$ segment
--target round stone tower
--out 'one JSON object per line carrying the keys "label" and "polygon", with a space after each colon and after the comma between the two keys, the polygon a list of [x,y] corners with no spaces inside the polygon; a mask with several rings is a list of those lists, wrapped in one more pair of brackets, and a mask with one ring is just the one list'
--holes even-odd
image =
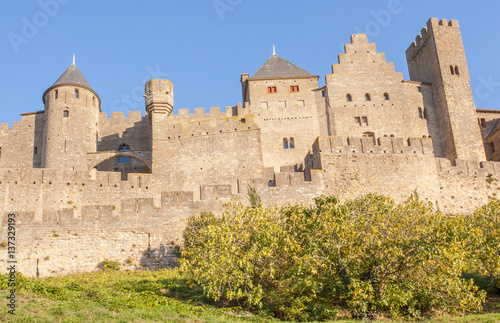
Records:
{"label": "round stone tower", "polygon": [[86,80],[73,61],[73,63],[50,88],[43,93],[44,111],[44,124],[42,160],[42,168],[49,168],[83,170],[87,170],[87,153],[96,151],[97,139],[98,121],[101,110],[100,106],[101,102],[99,97]]}

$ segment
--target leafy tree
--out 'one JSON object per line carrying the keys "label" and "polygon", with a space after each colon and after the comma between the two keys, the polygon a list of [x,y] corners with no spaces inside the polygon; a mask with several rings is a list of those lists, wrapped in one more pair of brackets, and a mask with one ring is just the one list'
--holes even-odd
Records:
{"label": "leafy tree", "polygon": [[470,258],[470,234],[465,217],[449,218],[434,210],[431,204],[420,201],[414,196],[397,206],[391,198],[375,195],[369,195],[343,203],[334,197],[322,197],[315,199],[316,206],[311,208],[300,205],[292,205],[278,209],[267,209],[260,207],[244,207],[240,204],[228,204],[220,216],[204,213],[189,219],[184,235],[185,247],[181,261],[181,269],[203,286],[205,294],[214,299],[238,300],[251,308],[265,308],[275,313],[278,318],[292,320],[316,320],[333,319],[340,308],[349,309],[354,317],[373,317],[379,314],[420,316],[438,310],[447,312],[480,310],[485,297],[471,281],[460,278]]}
{"label": "leafy tree", "polygon": [[490,199],[490,202],[477,210],[470,219],[468,225],[473,233],[475,243],[471,251],[473,260],[477,260],[479,267],[483,274],[489,278],[492,286],[500,290],[500,200],[496,199]]}

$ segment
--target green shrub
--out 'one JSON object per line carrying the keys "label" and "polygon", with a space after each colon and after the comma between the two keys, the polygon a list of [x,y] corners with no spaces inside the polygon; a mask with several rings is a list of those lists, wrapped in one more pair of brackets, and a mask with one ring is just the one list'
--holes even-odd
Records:
{"label": "green shrub", "polygon": [[250,203],[250,206],[255,208],[261,206],[261,198],[256,191],[257,190],[253,187],[247,184],[246,189],[247,187],[247,197]]}
{"label": "green shrub", "polygon": [[471,228],[475,244],[471,247],[472,259],[477,260],[478,266],[482,273],[490,279],[490,285],[500,290],[500,200],[496,199],[490,199],[490,202],[477,210],[469,220],[468,226]]}
{"label": "green shrub", "polygon": [[471,280],[462,279],[461,275],[467,265],[469,233],[464,217],[446,218],[429,204],[412,197],[397,206],[390,198],[374,195],[367,196],[341,204],[335,197],[322,197],[315,199],[316,207],[310,208],[299,205],[291,205],[280,210],[257,207],[244,207],[240,204],[229,204],[220,216],[204,213],[189,219],[184,235],[185,246],[180,268],[192,279],[202,285],[206,295],[213,299],[237,300],[251,308],[264,308],[271,311],[280,319],[295,320],[317,320],[332,319],[341,308],[350,310],[354,317],[370,318],[380,314],[418,316],[437,310],[451,313],[458,311],[479,311],[486,295],[476,287]]}
{"label": "green shrub", "polygon": [[114,261],[106,259],[105,260],[100,263],[99,263],[98,267],[101,269],[106,270],[113,270],[117,271],[120,270],[120,264],[118,261]]}

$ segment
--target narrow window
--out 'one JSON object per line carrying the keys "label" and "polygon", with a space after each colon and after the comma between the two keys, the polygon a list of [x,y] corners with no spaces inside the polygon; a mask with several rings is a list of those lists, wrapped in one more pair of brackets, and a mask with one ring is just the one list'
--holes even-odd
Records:
{"label": "narrow window", "polygon": [[56,100],[57,98],[58,100],[58,90],[55,90],[54,94],[55,93],[54,95]]}
{"label": "narrow window", "polygon": [[74,95],[76,99],[77,98],[78,100],[79,96],[79,91],[75,89]]}
{"label": "narrow window", "polygon": [[365,101],[371,101],[371,97],[370,94],[366,93],[365,96]]}
{"label": "narrow window", "polygon": [[295,138],[291,137],[289,143],[289,147],[290,149],[294,149],[295,147],[294,143],[294,139]]}
{"label": "narrow window", "polygon": [[[118,157],[118,163],[121,164],[130,163],[130,157]],[[119,151],[129,151],[130,149],[130,147],[128,145],[124,144],[122,144],[119,149]]]}
{"label": "narrow window", "polygon": [[288,142],[287,138],[283,138],[283,149],[287,149],[289,148],[288,143]]}
{"label": "narrow window", "polygon": [[298,92],[299,90],[299,86],[291,86],[290,89],[291,87],[291,92]]}
{"label": "narrow window", "polygon": [[424,107],[423,114],[424,119],[428,119],[427,109],[425,108]]}
{"label": "narrow window", "polygon": [[0,148],[0,159],[1,157],[1,146]]}
{"label": "narrow window", "polygon": [[418,114],[420,119],[423,119],[424,118],[422,109],[419,107],[418,110]]}
{"label": "narrow window", "polygon": [[388,93],[384,93],[384,98],[386,101],[390,99],[389,94]]}
{"label": "narrow window", "polygon": [[361,127],[361,118],[359,117],[354,117],[355,123],[360,125]]}
{"label": "narrow window", "polygon": [[34,153],[36,156],[37,152],[37,147],[34,147]]}
{"label": "narrow window", "polygon": [[63,113],[63,117],[66,118],[69,116],[69,111],[68,110],[64,110]]}
{"label": "narrow window", "polygon": [[322,97],[325,97],[326,96],[325,91],[322,91]]}
{"label": "narrow window", "polygon": [[451,75],[455,75],[455,71],[453,66],[451,64],[450,67]]}
{"label": "narrow window", "polygon": [[93,97],[93,104],[95,107],[95,97]]}
{"label": "narrow window", "polygon": [[368,120],[367,116],[363,116],[362,119],[362,123],[366,125],[368,125]]}
{"label": "narrow window", "polygon": [[268,87],[268,93],[276,93],[276,87]]}
{"label": "narrow window", "polygon": [[455,66],[455,75],[460,75],[458,66]]}
{"label": "narrow window", "polygon": [[352,96],[349,94],[346,95],[346,100],[349,102],[353,101],[352,100]]}
{"label": "narrow window", "polygon": [[486,128],[486,120],[483,118],[481,118],[481,126],[482,128]]}

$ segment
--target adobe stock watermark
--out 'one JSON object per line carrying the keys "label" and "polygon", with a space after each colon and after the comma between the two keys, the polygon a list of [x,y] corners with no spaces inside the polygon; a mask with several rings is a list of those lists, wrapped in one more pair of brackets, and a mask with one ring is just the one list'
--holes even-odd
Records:
{"label": "adobe stock watermark", "polygon": [[162,71],[159,65],[156,65],[154,69],[150,66],[145,67],[147,73],[142,80],[142,84],[134,86],[127,94],[122,94],[119,99],[114,100],[111,104],[111,110],[112,112],[127,110],[127,111],[136,110],[142,105],[144,105],[144,90],[146,82],[152,79],[167,79],[168,73]]}
{"label": "adobe stock watermark", "polygon": [[226,13],[234,11],[235,8],[243,3],[243,0],[214,0],[212,4],[218,16],[221,21],[224,21]]}
{"label": "adobe stock watermark", "polygon": [[19,51],[21,45],[25,45],[38,34],[41,29],[45,27],[49,22],[53,18],[60,12],[60,6],[68,4],[71,0],[41,0],[37,2],[40,8],[41,9],[34,13],[31,19],[25,16],[21,18],[22,25],[19,33],[13,32],[8,32],[7,37],[13,50],[17,54]]}
{"label": "adobe stock watermark", "polygon": [[[389,0],[386,5],[385,9],[377,10],[371,10],[370,13],[373,19],[369,20],[363,27],[357,26],[354,27],[354,33],[359,34],[367,34],[368,37],[373,38],[379,35],[381,31],[389,26],[393,20],[393,16],[398,15],[402,13],[404,9],[403,1],[399,0]],[[343,52],[345,43],[340,43],[339,46]],[[411,2],[414,0],[403,0],[407,2]]]}
{"label": "adobe stock watermark", "polygon": [[485,100],[489,99],[492,94],[499,88],[500,88],[500,82],[497,82],[493,80],[493,75],[491,74],[486,78],[483,76],[479,76],[477,79],[479,82],[474,91],[474,97],[478,99],[479,100]]}

